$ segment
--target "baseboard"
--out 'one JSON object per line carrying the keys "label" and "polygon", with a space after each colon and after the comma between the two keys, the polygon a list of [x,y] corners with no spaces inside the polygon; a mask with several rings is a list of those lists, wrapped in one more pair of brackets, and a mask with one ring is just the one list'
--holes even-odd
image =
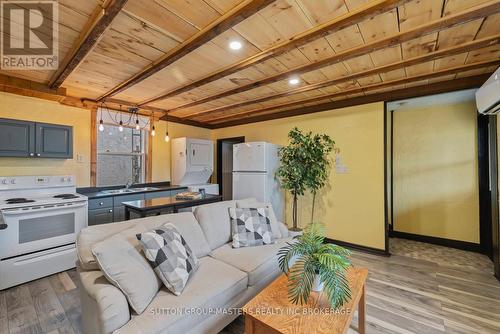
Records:
{"label": "baseboard", "polygon": [[480,244],[456,240],[441,238],[437,237],[427,236],[420,235],[397,231],[389,231],[390,238],[391,237],[399,238],[423,242],[452,248],[481,253]]}
{"label": "baseboard", "polygon": [[351,243],[343,241],[327,238],[325,238],[325,242],[329,243],[333,243],[338,245],[344,247],[364,252],[376,255],[383,256],[390,256],[390,253],[387,251],[370,247]]}

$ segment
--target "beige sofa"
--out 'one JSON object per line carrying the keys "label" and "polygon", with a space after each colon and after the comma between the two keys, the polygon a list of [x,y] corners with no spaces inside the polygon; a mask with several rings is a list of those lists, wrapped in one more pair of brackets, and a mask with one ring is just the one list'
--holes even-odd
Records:
{"label": "beige sofa", "polygon": [[[282,236],[275,244],[262,246],[233,249],[230,244],[231,234],[227,207],[239,205],[234,200],[199,206],[195,213],[188,212],[137,219],[126,222],[89,227],[81,231],[77,241],[78,262],[77,267],[81,282],[82,318],[84,333],[211,333],[216,333],[220,331],[238,316],[237,309],[245,304],[280,274],[277,258],[278,249],[291,239],[285,225],[279,223],[279,232]],[[135,235],[162,225],[168,222],[174,224],[200,260],[200,267],[190,278],[181,296],[175,296],[163,286],[143,314],[138,315],[131,310],[123,293],[107,281],[97,265],[91,251],[92,245],[111,236],[122,237],[138,247]],[[226,307],[225,313],[220,311]]]}

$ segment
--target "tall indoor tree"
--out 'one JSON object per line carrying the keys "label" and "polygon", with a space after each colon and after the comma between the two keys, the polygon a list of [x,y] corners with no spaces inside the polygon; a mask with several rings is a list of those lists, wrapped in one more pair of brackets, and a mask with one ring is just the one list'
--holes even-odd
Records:
{"label": "tall indoor tree", "polygon": [[283,188],[291,193],[293,197],[292,210],[292,221],[293,225],[292,230],[300,230],[298,227],[298,221],[297,208],[298,196],[303,196],[308,189],[313,193],[312,219],[314,216],[314,211],[316,195],[317,191],[325,185],[328,179],[331,162],[329,158],[329,154],[334,148],[335,143],[327,134],[312,134],[312,132],[304,133],[295,126],[288,134],[289,141],[288,145],[280,148],[279,155],[281,164],[277,171],[277,176]]}
{"label": "tall indoor tree", "polygon": [[327,184],[332,163],[332,160],[329,154],[335,149],[335,143],[331,138],[331,137],[325,134],[318,134],[312,135],[308,132],[306,142],[307,146],[306,151],[308,155],[307,161],[308,161],[307,167],[305,171],[306,175],[305,180],[306,189],[312,193],[312,197],[311,224],[314,220],[314,216],[317,192]]}

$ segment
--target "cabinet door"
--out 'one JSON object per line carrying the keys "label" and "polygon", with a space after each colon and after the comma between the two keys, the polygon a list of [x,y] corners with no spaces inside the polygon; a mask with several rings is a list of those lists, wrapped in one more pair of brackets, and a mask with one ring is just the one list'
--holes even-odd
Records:
{"label": "cabinet door", "polygon": [[34,156],[35,152],[35,123],[31,122],[6,119],[0,119],[0,156],[7,157],[27,157]]}
{"label": "cabinet door", "polygon": [[36,123],[36,156],[43,158],[56,158],[71,159],[73,156],[73,142],[72,127],[59,125]]}
{"label": "cabinet door", "polygon": [[97,225],[111,223],[113,222],[113,209],[109,208],[104,208],[106,209],[99,209],[89,210],[88,213],[88,226]]}
{"label": "cabinet door", "polygon": [[145,199],[151,199],[165,197],[170,197],[171,195],[171,191],[169,190],[167,191],[161,191],[145,193]]}
{"label": "cabinet door", "polygon": [[116,206],[114,207],[113,218],[113,222],[120,222],[125,220],[125,207],[123,206]]}
{"label": "cabinet door", "polygon": [[196,166],[207,166],[211,165],[212,155],[212,148],[211,143],[207,142],[190,142],[188,149],[188,154],[190,158],[191,165]]}

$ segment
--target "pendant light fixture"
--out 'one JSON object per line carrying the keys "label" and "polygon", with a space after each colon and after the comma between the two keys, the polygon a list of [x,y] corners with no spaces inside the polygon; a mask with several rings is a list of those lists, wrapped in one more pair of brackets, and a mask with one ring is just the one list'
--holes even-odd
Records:
{"label": "pendant light fixture", "polygon": [[136,114],[135,130],[140,130],[140,126],[138,116],[138,114]]}
{"label": "pendant light fixture", "polygon": [[118,128],[120,132],[123,132],[123,128],[122,113],[122,107],[120,104],[120,117],[119,128]]}
{"label": "pendant light fixture", "polygon": [[[168,118],[166,121],[166,134],[164,140],[165,138],[165,142],[169,142],[170,140],[168,129]],[[166,116],[168,116],[167,114]]]}
{"label": "pendant light fixture", "polygon": [[104,130],[104,128],[102,116],[102,108],[101,106],[100,115],[99,128],[98,126],[99,131],[103,132]]}
{"label": "pendant light fixture", "polygon": [[156,134],[154,123],[154,112],[153,112],[151,117],[150,120],[151,125],[152,125],[151,135],[153,138]]}

